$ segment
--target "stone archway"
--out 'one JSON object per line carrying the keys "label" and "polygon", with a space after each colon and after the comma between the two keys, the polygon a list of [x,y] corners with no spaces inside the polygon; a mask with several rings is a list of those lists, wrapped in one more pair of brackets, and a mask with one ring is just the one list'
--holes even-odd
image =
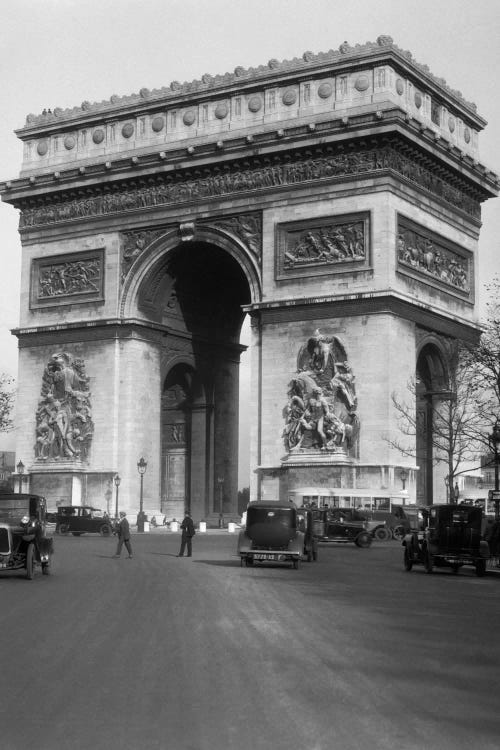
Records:
{"label": "stone archway", "polygon": [[418,354],[416,368],[416,406],[417,422],[416,445],[416,462],[419,467],[417,475],[417,488],[416,497],[419,504],[432,504],[434,496],[434,459],[435,449],[433,441],[433,416],[436,403],[446,393],[449,386],[449,380],[446,356],[439,345],[433,341],[427,341],[421,348]]}
{"label": "stone archway", "polygon": [[206,236],[173,243],[159,248],[151,263],[151,253],[145,256],[146,272],[135,269],[142,281],[136,288],[135,304],[142,318],[162,327],[161,356],[162,401],[161,406],[161,470],[160,487],[162,511],[170,518],[181,515],[185,506],[190,507],[196,516],[210,519],[221,512],[235,513],[238,487],[238,421],[239,361],[242,348],[239,343],[241,327],[244,317],[242,306],[249,304],[251,291],[238,251],[228,252],[227,248],[206,241]]}

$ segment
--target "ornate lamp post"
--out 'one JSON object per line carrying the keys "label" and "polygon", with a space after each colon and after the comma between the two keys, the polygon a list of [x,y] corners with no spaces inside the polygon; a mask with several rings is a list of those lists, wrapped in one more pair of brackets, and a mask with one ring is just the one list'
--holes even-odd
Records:
{"label": "ornate lamp post", "polygon": [[446,488],[446,501],[448,504],[449,500],[449,477],[447,474],[444,479],[445,484]]}
{"label": "ornate lamp post", "polygon": [[495,488],[493,497],[495,508],[495,520],[499,520],[499,514],[500,497],[499,492],[500,488],[499,483],[499,462],[500,440],[500,425],[497,418],[492,432],[489,437],[489,441],[494,453],[494,465],[495,475],[494,473]]}
{"label": "ornate lamp post", "polygon": [[17,465],[17,472],[19,476],[19,492],[21,495],[22,491],[22,484],[24,471],[25,467],[22,461],[20,460]]}
{"label": "ornate lamp post", "polygon": [[224,477],[218,477],[217,481],[219,486],[219,507],[220,511],[219,516],[219,527],[222,528],[224,527],[223,508],[223,493]]}
{"label": "ornate lamp post", "polygon": [[137,464],[137,468],[140,475],[140,508],[137,521],[138,532],[144,532],[144,523],[146,519],[145,515],[143,511],[143,478],[147,468],[147,462],[142,456]]}
{"label": "ornate lamp post", "polygon": [[119,474],[114,475],[114,482],[116,489],[115,515],[115,520],[117,521],[118,520],[119,508],[119,488],[121,481]]}

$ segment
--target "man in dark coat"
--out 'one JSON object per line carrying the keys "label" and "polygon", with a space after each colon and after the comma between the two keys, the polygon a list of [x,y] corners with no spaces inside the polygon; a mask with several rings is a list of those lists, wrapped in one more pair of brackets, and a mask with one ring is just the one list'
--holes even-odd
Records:
{"label": "man in dark coat", "polygon": [[118,543],[116,552],[114,557],[119,558],[121,555],[121,551],[124,544],[128,552],[128,559],[132,558],[132,549],[130,539],[130,532],[129,523],[124,510],[119,512],[120,519],[116,531],[118,538]]}
{"label": "man in dark coat", "polygon": [[181,557],[184,555],[184,551],[187,544],[187,557],[192,556],[192,538],[195,534],[194,524],[191,518],[189,510],[185,510],[185,516],[180,527],[182,531],[180,552],[178,556]]}

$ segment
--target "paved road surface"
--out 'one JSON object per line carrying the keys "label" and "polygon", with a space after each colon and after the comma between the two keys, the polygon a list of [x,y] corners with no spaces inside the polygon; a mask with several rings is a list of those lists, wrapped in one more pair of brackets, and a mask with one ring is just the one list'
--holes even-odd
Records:
{"label": "paved road surface", "polygon": [[133,537],[135,559],[112,559],[116,539],[57,537],[53,576],[38,575],[31,582],[13,574],[0,577],[0,750],[291,750],[425,750],[499,750],[500,720],[498,693],[500,577],[477,578],[471,570],[456,576],[447,571],[426,575],[421,568],[404,573],[400,545],[376,543],[366,551],[350,546],[320,547],[318,563],[302,563],[299,570],[277,566],[241,568],[235,553],[236,538],[228,534],[196,535],[193,558],[176,558],[180,535],[157,533]]}

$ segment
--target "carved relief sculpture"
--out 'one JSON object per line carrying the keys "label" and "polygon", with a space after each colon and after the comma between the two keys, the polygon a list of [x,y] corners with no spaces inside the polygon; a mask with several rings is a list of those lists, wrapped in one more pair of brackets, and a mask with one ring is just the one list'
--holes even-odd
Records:
{"label": "carved relief sculpture", "polygon": [[357,405],[357,397],[355,391],[355,377],[349,364],[343,347],[335,337],[326,337],[318,330],[299,351],[297,372],[289,384],[288,403],[284,410],[285,426],[283,433],[285,448],[289,453],[325,451],[345,457],[355,452],[360,426],[359,419],[356,413]]}
{"label": "carved relief sculpture", "polygon": [[69,303],[102,300],[103,292],[103,249],[91,252],[79,253],[34,259],[32,263],[32,285],[31,302],[32,306],[37,307],[53,304],[60,304],[65,301]]}
{"label": "carved relief sculpture", "polygon": [[83,360],[73,359],[68,352],[57,352],[51,357],[44,371],[41,392],[36,415],[36,433],[35,456],[36,460],[45,462],[58,461],[87,461],[93,433],[93,423],[91,417],[91,411],[89,385]]}
{"label": "carved relief sculpture", "polygon": [[445,241],[427,231],[423,228],[416,227],[400,218],[398,224],[397,251],[398,263],[400,267],[405,267],[417,273],[440,282],[467,295],[471,293],[470,263],[468,255],[465,251],[460,252],[449,247],[449,243],[445,245]]}
{"label": "carved relief sculpture", "polygon": [[298,222],[282,225],[278,229],[278,260],[277,277],[281,278],[299,274],[306,274],[329,271],[331,266],[340,267],[348,263],[363,263],[367,260],[368,252],[369,220],[368,214],[360,214],[347,217],[336,217],[328,221]]}
{"label": "carved relief sculpture", "polygon": [[85,198],[76,198],[70,201],[48,203],[43,207],[23,208],[20,219],[20,228],[42,225],[78,218],[110,214],[133,209],[191,201],[199,201],[218,196],[348,176],[389,169],[476,218],[480,218],[480,203],[467,193],[464,181],[453,185],[451,172],[443,178],[421,163],[418,156],[401,153],[397,147],[387,146],[319,157],[312,159],[299,157],[285,164],[253,166],[229,169],[220,175],[210,172],[198,179],[187,179],[180,173],[178,178],[148,186],[126,189]]}

